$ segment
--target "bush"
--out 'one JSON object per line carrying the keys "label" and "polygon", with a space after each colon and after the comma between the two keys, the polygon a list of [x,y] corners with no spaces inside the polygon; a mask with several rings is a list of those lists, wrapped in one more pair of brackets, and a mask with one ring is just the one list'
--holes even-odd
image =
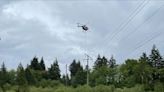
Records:
{"label": "bush", "polygon": [[154,87],[154,91],[157,92],[164,92],[164,84],[160,83],[156,83]]}
{"label": "bush", "polygon": [[22,85],[17,87],[19,88],[18,89],[14,91],[19,92],[30,92],[30,89],[28,85]]}
{"label": "bush", "polygon": [[[91,87],[86,85],[82,86],[78,86],[77,88],[69,87],[62,86],[46,87],[45,88],[41,87],[37,87],[31,86],[32,87],[26,86],[14,86],[10,88],[12,90],[7,90],[7,92],[18,92],[18,88],[19,88],[19,92],[164,92],[164,85],[161,83],[157,83],[156,85],[155,83],[154,91],[144,91],[144,86],[140,85],[137,85],[131,88],[126,88],[128,87],[122,88],[116,88],[112,85],[108,86],[103,85],[99,85],[95,87]],[[2,92],[1,89],[0,92]]]}
{"label": "bush", "polygon": [[6,90],[10,90],[11,89],[11,85],[7,83],[4,85],[4,87]]}
{"label": "bush", "polygon": [[121,92],[145,92],[144,89],[145,88],[141,85],[136,85],[135,87],[129,88],[123,88]]}
{"label": "bush", "polygon": [[69,87],[59,87],[58,89],[53,92],[75,92],[75,90],[73,88]]}
{"label": "bush", "polygon": [[42,88],[49,87],[56,87],[61,85],[62,84],[58,81],[52,80],[46,80],[44,79],[40,81],[37,86],[40,87],[44,87]]}
{"label": "bush", "polygon": [[83,85],[85,86],[80,86],[75,89],[75,92],[81,92],[83,89],[83,92],[93,92],[93,88],[89,87],[91,86]]}
{"label": "bush", "polygon": [[100,85],[98,87],[97,85],[94,89],[94,92],[114,92],[115,88],[112,84],[111,86]]}
{"label": "bush", "polygon": [[32,87],[30,88],[31,92],[54,92],[53,88],[48,87],[44,88],[40,87],[36,88],[38,87]]}

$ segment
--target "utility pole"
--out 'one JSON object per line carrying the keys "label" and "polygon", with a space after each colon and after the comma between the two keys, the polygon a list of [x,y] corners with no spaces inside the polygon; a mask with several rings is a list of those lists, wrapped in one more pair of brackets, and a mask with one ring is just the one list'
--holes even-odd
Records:
{"label": "utility pole", "polygon": [[86,65],[87,71],[87,85],[89,85],[89,57],[86,53],[87,59],[86,58],[87,62],[87,67]]}
{"label": "utility pole", "polygon": [[85,60],[87,61],[86,70],[87,68],[87,77],[86,75],[87,81],[86,82],[88,86],[89,84],[89,60],[93,60],[92,59],[88,54],[85,54],[86,58]]}

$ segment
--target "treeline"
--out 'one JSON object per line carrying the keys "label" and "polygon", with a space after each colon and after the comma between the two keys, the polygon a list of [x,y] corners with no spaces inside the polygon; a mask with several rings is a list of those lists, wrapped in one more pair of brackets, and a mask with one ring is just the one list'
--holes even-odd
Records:
{"label": "treeline", "polygon": [[[99,54],[94,64],[93,68],[89,70],[89,85],[90,87],[94,87],[100,85],[111,86],[114,88],[129,88],[134,87],[137,85],[142,85],[145,92],[146,91],[152,91],[156,89],[160,90],[160,92],[164,92],[164,60],[158,49],[157,49],[155,45],[154,45],[149,56],[145,53],[144,53],[138,58],[140,59],[127,59],[123,64],[119,65],[116,64],[116,61],[113,56],[108,60],[105,56],[101,57]],[[86,84],[87,72],[87,67],[83,67],[80,62],[81,61],[73,60],[73,61],[69,66],[70,75],[61,75],[61,74],[57,58],[49,68],[46,68],[43,57],[42,57],[40,61],[37,57],[34,57],[31,61],[29,65],[26,66],[28,67],[23,67],[21,63],[18,66],[17,70],[13,70],[7,71],[7,67],[6,69],[4,62],[2,65],[0,71],[0,89],[4,92],[11,86],[15,86],[15,91],[18,92],[29,92],[29,86],[43,87],[41,88],[58,86],[62,85],[74,87],[78,87]]]}

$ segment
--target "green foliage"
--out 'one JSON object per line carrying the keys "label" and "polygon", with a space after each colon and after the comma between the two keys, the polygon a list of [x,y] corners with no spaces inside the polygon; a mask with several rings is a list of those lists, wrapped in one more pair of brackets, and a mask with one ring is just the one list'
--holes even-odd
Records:
{"label": "green foliage", "polygon": [[86,71],[82,70],[79,70],[73,78],[72,80],[72,84],[75,88],[77,85],[82,85],[86,84],[86,73],[87,75]]}
{"label": "green foliage", "polygon": [[157,50],[155,45],[154,45],[151,51],[150,60],[151,65],[154,67],[158,68],[162,68],[163,67],[162,64],[163,66],[162,56],[160,54],[158,48]]}
{"label": "green foliage", "polygon": [[[97,59],[94,64],[93,68],[89,70],[89,85],[90,86],[86,85],[87,69],[84,69],[79,60],[77,63],[76,60],[72,60],[74,61],[69,65],[70,75],[65,75],[61,77],[59,65],[57,59],[46,71],[46,66],[45,66],[43,57],[42,57],[40,62],[38,62],[38,58],[34,57],[30,65],[25,68],[20,64],[19,65],[17,69],[17,71],[12,70],[8,71],[7,70],[4,63],[2,65],[0,71],[0,92],[164,92],[164,70],[163,63],[164,61],[158,50],[154,45],[149,58],[146,53],[143,53],[139,59],[127,59],[124,64],[116,65],[116,61],[113,56],[108,60],[105,56],[101,57],[98,55]],[[66,84],[67,81],[67,86]]]}
{"label": "green foliage", "polygon": [[31,70],[28,66],[25,70],[25,77],[29,85],[35,85],[36,84],[36,80],[32,72],[31,71]]}
{"label": "green foliage", "polygon": [[39,82],[37,86],[40,87],[44,87],[42,88],[49,87],[56,87],[61,86],[61,85],[60,81],[56,80],[47,80],[43,79],[40,81]]}
{"label": "green foliage", "polygon": [[100,55],[98,55],[97,59],[94,64],[94,69],[97,69],[104,66],[108,66],[108,61],[106,57],[104,56],[103,55],[102,59]]}
{"label": "green foliage", "polygon": [[134,71],[135,71],[134,75],[136,78],[136,83],[145,84],[149,82],[150,80],[151,82],[151,77],[153,72],[152,68],[150,66],[146,61],[140,60],[137,65],[134,66]]}
{"label": "green foliage", "polygon": [[8,75],[4,62],[3,63],[0,70],[0,86],[3,92],[6,92],[6,90],[4,86],[8,81]]}
{"label": "green foliage", "polygon": [[129,87],[133,87],[134,86],[136,81],[137,81],[134,74],[135,74],[135,65],[137,65],[137,60],[131,59],[129,59],[125,61],[126,64],[121,65],[120,70],[122,77],[123,80],[121,82],[124,82],[122,83],[123,85],[124,86]]}
{"label": "green foliage", "polygon": [[19,88],[15,91],[18,92],[30,92],[29,86],[27,85],[21,85],[17,87]]}
{"label": "green foliage", "polygon": [[81,67],[80,61],[76,62],[76,60],[73,60],[73,61],[69,67],[69,69],[71,73],[71,77],[75,76],[77,72],[83,70],[82,65]]}
{"label": "green foliage", "polygon": [[83,89],[83,92],[93,92],[93,89],[89,86],[86,85],[82,86],[78,86],[75,90],[75,92],[81,92]]}
{"label": "green foliage", "polygon": [[66,86],[70,85],[71,83],[70,84],[70,79],[68,75],[67,73],[67,75],[63,75],[61,79],[61,83],[65,85]]}
{"label": "green foliage", "polygon": [[7,82],[8,78],[7,79],[8,75],[8,74],[4,63],[3,63],[0,70],[0,86],[2,86]]}
{"label": "green foliage", "polygon": [[81,66],[80,61],[76,62],[76,60],[73,60],[73,61],[69,67],[71,75],[71,85],[75,87],[78,85],[84,85],[86,82],[86,73],[88,73],[84,71],[82,65]]}
{"label": "green foliage", "polygon": [[42,69],[40,64],[39,63],[38,58],[36,57],[34,57],[31,62],[30,68],[36,70],[41,70]]}
{"label": "green foliage", "polygon": [[28,87],[26,78],[25,71],[22,65],[23,64],[19,64],[18,68],[17,69],[17,73],[16,82],[17,80],[18,89],[15,91],[20,92],[30,92],[29,87]]}
{"label": "green foliage", "polygon": [[57,59],[56,60],[51,66],[48,70],[48,78],[52,80],[60,80],[60,75],[61,77],[60,72],[60,71]]}
{"label": "green foliage", "polygon": [[10,70],[8,73],[8,83],[12,85],[15,85],[16,83],[15,79],[16,81],[16,71],[14,70]]}
{"label": "green foliage", "polygon": [[114,92],[115,88],[114,86],[109,86],[99,85],[94,88],[94,92]]}
{"label": "green foliage", "polygon": [[116,67],[116,61],[113,56],[113,54],[108,62],[110,68],[112,68]]}
{"label": "green foliage", "polygon": [[22,64],[19,64],[19,65],[17,69],[17,78],[16,76],[17,80],[16,78],[17,84],[20,86],[28,84],[27,83],[25,75],[25,72],[23,67]]}
{"label": "green foliage", "polygon": [[109,67],[104,66],[100,68],[99,68],[96,70],[94,70],[92,75],[93,77],[94,82],[95,80],[95,85],[101,84],[105,84],[103,85],[107,84],[106,78],[108,75],[108,71],[109,73],[108,68]]}
{"label": "green foliage", "polygon": [[155,84],[154,91],[157,92],[164,92],[164,83],[161,83],[159,82]]}
{"label": "green foliage", "polygon": [[158,69],[159,79],[160,82],[164,83],[164,68],[160,69]]}
{"label": "green foliage", "polygon": [[45,71],[46,70],[44,60],[42,56],[40,63],[41,70]]}

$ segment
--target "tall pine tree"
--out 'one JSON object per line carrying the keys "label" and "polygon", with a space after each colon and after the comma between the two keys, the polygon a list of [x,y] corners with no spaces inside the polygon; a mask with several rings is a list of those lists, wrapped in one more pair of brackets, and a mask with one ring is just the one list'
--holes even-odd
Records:
{"label": "tall pine tree", "polygon": [[116,65],[116,61],[113,56],[114,55],[112,55],[108,63],[108,64],[110,68],[114,68]]}
{"label": "tall pine tree", "polygon": [[30,68],[36,70],[41,70],[41,67],[39,63],[38,58],[35,56],[31,62]]}
{"label": "tall pine tree", "polygon": [[36,80],[30,68],[28,66],[25,70],[25,76],[27,81],[29,85],[35,85],[36,84]]}
{"label": "tall pine tree", "polygon": [[4,62],[3,63],[0,70],[0,86],[3,92],[6,92],[6,89],[4,87],[5,84],[8,80],[7,72]]}
{"label": "tall pine tree", "polygon": [[83,69],[82,65],[81,65],[80,61],[76,62],[76,60],[73,60],[73,61],[70,66],[69,69],[70,69],[71,77],[71,85],[75,87],[78,85],[82,85],[86,83],[86,73]]}
{"label": "tall pine tree", "polygon": [[57,59],[55,61],[48,70],[49,79],[54,80],[60,80],[61,73],[60,75],[60,70]]}
{"label": "tall pine tree", "polygon": [[97,69],[104,66],[107,66],[107,62],[108,62],[107,58],[104,56],[101,58],[99,54],[96,61],[95,60],[94,68]]}
{"label": "tall pine tree", "polygon": [[75,76],[78,71],[83,70],[82,65],[81,67],[80,61],[78,62],[75,61],[77,60],[72,60],[74,61],[70,64],[69,68],[71,75],[71,77]]}
{"label": "tall pine tree", "polygon": [[153,47],[151,51],[150,58],[150,63],[153,67],[157,68],[161,68],[163,64],[161,63],[163,63],[162,58],[162,57],[159,52],[159,51],[154,44]]}
{"label": "tall pine tree", "polygon": [[28,92],[29,90],[28,89],[27,82],[25,74],[25,71],[21,63],[20,63],[17,69],[17,75],[16,79],[18,87],[18,90],[16,91],[21,92]]}
{"label": "tall pine tree", "polygon": [[41,70],[45,71],[46,70],[44,60],[42,56],[40,63]]}
{"label": "tall pine tree", "polygon": [[146,53],[143,53],[141,57],[139,59],[140,62],[144,62],[148,64],[149,64],[149,58]]}

